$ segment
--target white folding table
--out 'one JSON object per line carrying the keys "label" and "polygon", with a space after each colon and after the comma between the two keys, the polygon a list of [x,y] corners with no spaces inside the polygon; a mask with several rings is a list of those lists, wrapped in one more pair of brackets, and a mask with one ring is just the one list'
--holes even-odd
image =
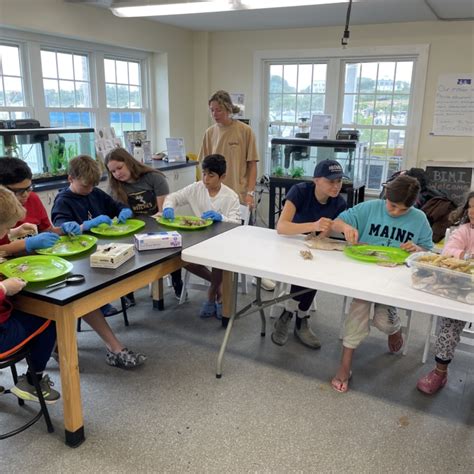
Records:
{"label": "white folding table", "polygon": [[[279,236],[275,230],[251,226],[240,226],[183,250],[181,256],[182,260],[217,268],[224,270],[224,315],[231,317],[220,350],[217,363],[217,378],[222,374],[222,360],[236,314],[237,286],[235,282],[237,274],[242,273],[260,278],[267,278],[308,288],[321,290],[336,294],[394,306],[403,309],[472,322],[474,322],[474,306],[423,292],[412,288],[410,284],[411,278],[410,269],[404,266],[391,268],[364,263],[350,259],[340,252],[317,250],[312,249],[313,260],[304,260],[299,254],[300,250],[307,249],[304,243],[304,236]],[[262,333],[264,333],[264,316],[261,310],[262,324]],[[259,293],[256,299],[261,302]],[[262,305],[267,306],[273,302]]]}

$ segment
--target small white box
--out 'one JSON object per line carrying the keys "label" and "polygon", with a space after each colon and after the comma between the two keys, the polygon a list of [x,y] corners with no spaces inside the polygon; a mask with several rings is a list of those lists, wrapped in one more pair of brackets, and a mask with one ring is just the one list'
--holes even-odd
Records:
{"label": "small white box", "polygon": [[131,258],[135,255],[135,249],[133,244],[112,243],[99,246],[97,251],[90,256],[90,266],[100,268],[110,268],[115,269]]}
{"label": "small white box", "polygon": [[155,232],[135,234],[134,237],[135,246],[139,251],[156,249],[182,247],[182,239],[181,234],[175,231],[171,231],[169,232]]}

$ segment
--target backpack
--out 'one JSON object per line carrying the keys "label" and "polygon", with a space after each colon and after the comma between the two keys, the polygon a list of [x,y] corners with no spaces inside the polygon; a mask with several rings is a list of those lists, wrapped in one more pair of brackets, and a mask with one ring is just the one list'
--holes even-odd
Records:
{"label": "backpack", "polygon": [[449,217],[450,213],[457,208],[456,204],[451,200],[444,196],[435,196],[428,200],[420,209],[425,213],[427,217],[433,232],[433,242],[437,243],[444,238],[446,230],[451,224]]}

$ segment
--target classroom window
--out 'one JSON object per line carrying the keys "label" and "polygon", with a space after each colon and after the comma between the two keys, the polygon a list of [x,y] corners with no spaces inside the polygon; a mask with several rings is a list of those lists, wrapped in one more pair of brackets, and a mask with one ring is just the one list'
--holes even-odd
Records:
{"label": "classroom window", "polygon": [[298,132],[298,125],[303,120],[310,121],[313,114],[323,113],[325,108],[326,78],[327,64],[307,63],[294,64],[276,63],[269,65],[268,88],[268,100],[267,117],[269,125],[268,144],[273,137],[291,137]]}
{"label": "classroom window", "polygon": [[145,111],[143,105],[145,101],[143,94],[144,93],[142,81],[141,62],[114,58],[105,58],[104,62],[106,97],[106,103],[108,111],[109,123],[115,130],[117,136],[123,138],[123,132],[137,130],[142,130],[146,128]]}
{"label": "classroom window", "polygon": [[28,111],[24,110],[26,103],[21,64],[20,50],[19,46],[6,44],[0,44],[0,120],[12,120],[26,118],[29,116]]}
{"label": "classroom window", "polygon": [[343,128],[353,128],[361,131],[360,140],[367,143],[369,150],[367,168],[367,188],[376,190],[380,189],[382,183],[395,172],[402,168],[405,156],[405,145],[412,87],[413,61],[401,61],[390,60],[384,61],[350,62],[345,63],[344,79],[343,104],[340,123]]}
{"label": "classroom window", "polygon": [[261,108],[263,136],[259,136],[259,142],[264,149],[262,154],[265,173],[273,173],[272,165],[271,139],[275,137],[293,137],[302,132],[309,132],[312,116],[316,114],[326,114],[332,117],[329,138],[335,138],[337,130],[344,128],[360,130],[360,141],[367,143],[368,155],[366,164],[367,188],[375,192],[379,191],[383,182],[395,172],[415,161],[418,138],[416,130],[421,126],[420,99],[414,92],[421,94],[426,72],[427,52],[424,46],[411,46],[404,48],[382,48],[376,52],[361,48],[347,52],[333,49],[315,50],[313,57],[299,57],[299,53],[284,52],[280,54],[270,53],[272,58],[265,58],[266,52],[261,53],[262,93]]}
{"label": "classroom window", "polygon": [[61,128],[91,126],[93,121],[92,111],[83,110],[92,108],[91,91],[91,84],[89,70],[89,60],[88,55],[41,49],[41,63],[43,83],[44,101],[48,114],[50,127],[63,127]]}

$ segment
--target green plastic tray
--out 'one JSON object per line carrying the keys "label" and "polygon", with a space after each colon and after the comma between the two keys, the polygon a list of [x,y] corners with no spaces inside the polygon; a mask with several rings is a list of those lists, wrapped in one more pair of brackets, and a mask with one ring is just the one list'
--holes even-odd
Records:
{"label": "green plastic tray", "polygon": [[59,257],[43,255],[35,255],[31,256],[26,256],[8,260],[0,265],[0,272],[7,277],[17,277],[29,282],[39,282],[51,280],[57,278],[70,272],[73,267],[72,263]]}
{"label": "green plastic tray", "polygon": [[121,224],[114,222],[112,225],[102,224],[96,227],[90,229],[90,232],[94,233],[94,234],[106,237],[118,237],[130,234],[135,232],[145,226],[145,222],[141,220],[135,219],[128,219],[125,223]]}
{"label": "green plastic tray", "polygon": [[360,245],[346,246],[344,253],[349,257],[361,261],[372,263],[386,263],[403,265],[410,253],[399,248],[381,246],[362,244]]}
{"label": "green plastic tray", "polygon": [[196,230],[208,227],[213,224],[213,219],[206,219],[204,224],[198,225],[191,225],[182,221],[189,221],[196,222],[205,220],[195,216],[174,216],[176,217],[172,220],[161,217],[157,219],[158,223],[169,227],[190,230]]}
{"label": "green plastic tray", "polygon": [[86,251],[92,248],[97,243],[97,238],[89,235],[80,235],[72,237],[66,236],[61,236],[59,240],[52,247],[44,249],[39,249],[35,252],[42,255],[52,255],[62,257],[72,256]]}

